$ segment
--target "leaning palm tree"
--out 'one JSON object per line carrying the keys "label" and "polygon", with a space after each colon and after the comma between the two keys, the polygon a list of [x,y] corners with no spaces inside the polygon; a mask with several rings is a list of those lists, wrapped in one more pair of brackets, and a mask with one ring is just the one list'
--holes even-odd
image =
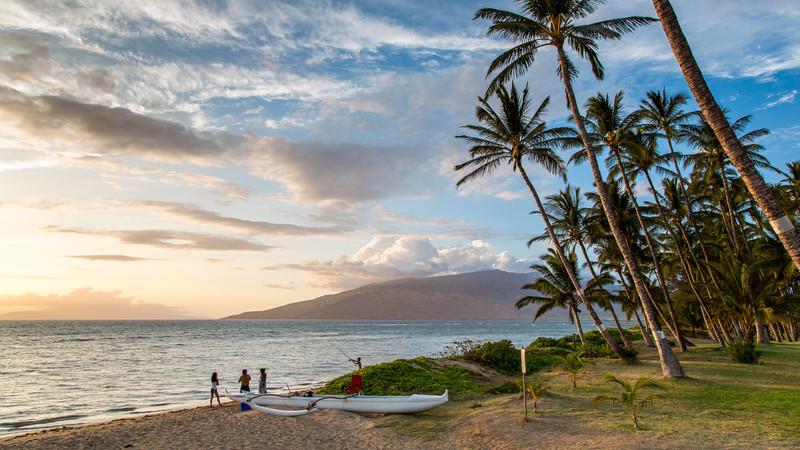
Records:
{"label": "leaning palm tree", "polygon": [[729,159],[744,181],[749,191],[758,204],[796,266],[800,269],[800,234],[781,206],[778,198],[763,178],[750,158],[711,92],[698,65],[669,0],[652,0],[656,11],[676,59],[703,115],[712,128]]}
{"label": "leaning palm tree", "polygon": [[653,394],[645,396],[641,396],[641,391],[645,389],[654,389],[665,390],[665,388],[648,378],[642,377],[636,380],[633,384],[611,374],[606,375],[606,382],[617,384],[620,388],[620,393],[616,396],[599,395],[593,401],[594,405],[604,402],[609,402],[618,404],[622,406],[630,416],[635,430],[639,430],[638,414],[642,408],[653,403],[657,399],[664,397],[659,394]]}
{"label": "leaning palm tree", "polygon": [[[554,150],[562,147],[566,139],[575,135],[570,128],[548,128],[542,118],[549,103],[548,97],[534,110],[527,86],[520,94],[512,82],[510,91],[503,86],[496,89],[495,95],[500,103],[500,111],[495,110],[487,98],[480,98],[476,113],[478,123],[464,126],[475,134],[456,136],[471,144],[469,160],[454,167],[456,171],[467,169],[471,170],[456,183],[459,186],[489,174],[503,165],[510,165],[512,170],[519,173],[530,192],[539,211],[544,211],[541,200],[524,167],[523,161],[535,162],[549,172],[563,177],[565,173],[564,163]],[[567,273],[581,302],[610,347],[621,359],[625,356],[621,348],[614,338],[605,330],[588,297],[581,286],[575,271],[565,262]],[[543,221],[550,236],[554,250],[562,262],[567,261],[563,247],[557,237],[547,214],[542,214]]]}
{"label": "leaning palm tree", "polygon": [[624,188],[631,201],[637,219],[640,225],[661,292],[667,304],[670,320],[666,325],[675,338],[681,351],[686,351],[687,347],[680,331],[672,302],[663,274],[655,245],[633,190],[633,181],[627,172],[623,158],[623,153],[628,149],[635,150],[643,144],[640,140],[638,134],[640,115],[638,111],[626,115],[623,108],[623,94],[620,90],[611,101],[608,95],[598,94],[587,101],[586,125],[591,137],[601,145],[609,150],[608,162],[612,166],[616,165],[615,173],[622,179]]}
{"label": "leaning palm tree", "polygon": [[632,273],[637,293],[643,300],[646,319],[654,333],[663,375],[669,377],[681,377],[685,375],[682,367],[667,343],[656,316],[655,307],[645,291],[643,277],[622,232],[618,219],[610,206],[604,188],[604,180],[581,114],[579,110],[572,83],[578,72],[577,67],[566,53],[568,49],[575,51],[579,57],[588,60],[595,76],[602,79],[604,71],[597,52],[598,40],[620,39],[623,35],[656,20],[651,18],[634,16],[584,24],[577,23],[596,11],[602,0],[516,0],[516,4],[523,10],[519,13],[484,7],[476,12],[474,19],[487,19],[493,21],[488,30],[488,35],[498,35],[515,42],[515,46],[499,55],[490,65],[488,74],[498,72],[488,87],[490,91],[525,72],[533,63],[540,48],[550,46],[555,49],[558,59],[558,73],[564,85],[568,104],[582,143],[587,153],[596,188],[600,194],[612,233]]}

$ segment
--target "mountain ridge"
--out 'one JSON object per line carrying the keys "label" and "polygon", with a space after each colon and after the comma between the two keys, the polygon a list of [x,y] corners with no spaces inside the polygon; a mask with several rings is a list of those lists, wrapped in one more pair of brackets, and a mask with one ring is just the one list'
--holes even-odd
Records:
{"label": "mountain ridge", "polygon": [[520,287],[535,280],[536,273],[515,273],[498,270],[488,270],[467,273],[420,278],[405,278],[369,284],[350,290],[259,311],[249,311],[221,318],[225,320],[241,319],[326,320],[476,320],[527,319],[532,317],[532,308],[517,310],[514,303],[527,294]]}

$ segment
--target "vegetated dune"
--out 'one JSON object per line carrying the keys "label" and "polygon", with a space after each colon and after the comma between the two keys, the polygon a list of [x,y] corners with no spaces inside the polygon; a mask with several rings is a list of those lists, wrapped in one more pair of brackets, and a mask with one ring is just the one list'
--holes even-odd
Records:
{"label": "vegetated dune", "polygon": [[[454,275],[439,276],[426,278],[409,278],[371,284],[351,290],[286,305],[262,311],[253,311],[231,316],[224,319],[312,319],[343,320],[455,320],[525,319],[532,317],[532,309],[517,310],[513,304],[527,293],[520,288],[536,279],[536,275],[531,273],[511,273],[498,270],[490,270]],[[556,312],[549,316],[562,321],[566,315]]]}

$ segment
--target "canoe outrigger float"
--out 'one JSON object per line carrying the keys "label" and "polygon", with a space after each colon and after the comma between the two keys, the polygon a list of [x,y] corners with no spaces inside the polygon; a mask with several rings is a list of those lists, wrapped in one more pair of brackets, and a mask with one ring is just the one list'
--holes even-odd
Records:
{"label": "canoe outrigger float", "polygon": [[[415,413],[429,410],[447,403],[449,399],[448,390],[441,395],[429,395],[415,394],[407,396],[334,395],[309,396],[290,394],[263,394],[241,393],[228,393],[227,398],[247,405],[263,413],[281,416],[298,416],[308,414],[321,409],[336,409],[350,412],[391,414],[398,413]],[[290,408],[292,409],[279,409],[274,407]]]}

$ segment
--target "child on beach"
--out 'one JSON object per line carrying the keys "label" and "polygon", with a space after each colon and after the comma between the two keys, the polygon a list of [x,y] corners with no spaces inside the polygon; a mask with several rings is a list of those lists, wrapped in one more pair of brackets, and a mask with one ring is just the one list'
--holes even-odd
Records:
{"label": "child on beach", "polygon": [[242,375],[240,376],[238,381],[241,385],[240,390],[240,392],[250,392],[249,383],[251,379],[251,376],[247,373],[247,369],[243,369],[242,371]]}
{"label": "child on beach", "polygon": [[260,369],[259,390],[259,394],[266,394],[267,392],[266,381],[267,383],[267,375],[265,367]]}
{"label": "child on beach", "polygon": [[220,397],[219,399],[218,390],[219,382],[217,373],[213,372],[211,376],[211,391],[210,406],[213,406],[213,400],[216,395],[219,407],[221,406]]}

